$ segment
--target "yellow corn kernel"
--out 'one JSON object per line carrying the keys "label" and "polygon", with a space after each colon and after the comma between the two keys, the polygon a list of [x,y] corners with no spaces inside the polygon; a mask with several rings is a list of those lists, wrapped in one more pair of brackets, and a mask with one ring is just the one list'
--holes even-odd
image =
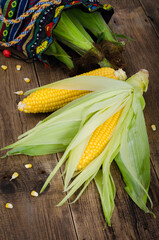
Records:
{"label": "yellow corn kernel", "polygon": [[24,78],[24,80],[27,84],[28,83],[32,80],[29,78]]}
{"label": "yellow corn kernel", "polygon": [[100,154],[104,149],[108,143],[112,136],[114,130],[120,117],[122,110],[120,110],[98,127],[96,129],[92,134],[88,143],[80,160],[77,167],[77,170],[80,170],[87,166],[90,162],[100,155]]}
{"label": "yellow corn kernel", "polygon": [[1,67],[5,72],[8,68],[6,65],[2,65]]}
{"label": "yellow corn kernel", "polygon": [[18,95],[23,95],[23,91],[19,90],[21,91],[13,92]]}
{"label": "yellow corn kernel", "polygon": [[39,194],[35,191],[34,190],[31,192],[31,196],[36,197],[38,197]]}
{"label": "yellow corn kernel", "polygon": [[16,65],[16,69],[19,71],[20,71],[22,67],[20,66],[22,65]]}
{"label": "yellow corn kernel", "polygon": [[19,175],[19,173],[15,172],[12,174],[11,180],[10,178],[10,181],[17,178]]}
{"label": "yellow corn kernel", "polygon": [[6,202],[5,207],[11,209],[13,208],[13,204],[9,203],[7,203]]}
{"label": "yellow corn kernel", "polygon": [[30,169],[28,168],[32,168],[32,164],[25,164],[25,168]]}
{"label": "yellow corn kernel", "polygon": [[153,131],[156,131],[156,125],[152,124],[154,125],[151,125],[151,127]]}

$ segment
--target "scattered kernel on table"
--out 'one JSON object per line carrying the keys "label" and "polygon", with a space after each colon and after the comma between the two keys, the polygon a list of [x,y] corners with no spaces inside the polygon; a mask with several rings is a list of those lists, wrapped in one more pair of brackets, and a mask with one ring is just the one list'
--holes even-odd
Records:
{"label": "scattered kernel on table", "polygon": [[22,65],[16,65],[16,69],[19,71],[20,71],[22,67],[20,66]]}
{"label": "scattered kernel on table", "polygon": [[24,80],[27,84],[28,83],[31,81],[30,78],[24,78]]}
{"label": "scattered kernel on table", "polygon": [[9,68],[5,65],[1,65],[1,68],[5,71]]}
{"label": "scattered kernel on table", "polygon": [[19,90],[21,91],[13,92],[18,95],[23,95],[23,91]]}
{"label": "scattered kernel on table", "polygon": [[13,204],[9,203],[7,203],[6,202],[5,207],[10,209],[13,208]]}
{"label": "scattered kernel on table", "polygon": [[12,174],[11,180],[10,178],[10,181],[17,178],[19,175],[19,173],[15,172]]}
{"label": "scattered kernel on table", "polygon": [[25,164],[25,168],[32,168],[32,164]]}
{"label": "scattered kernel on table", "polygon": [[151,127],[153,131],[156,131],[156,125],[152,124],[154,125],[151,125]]}
{"label": "scattered kernel on table", "polygon": [[36,197],[38,197],[39,194],[35,191],[34,190],[31,192],[31,196]]}

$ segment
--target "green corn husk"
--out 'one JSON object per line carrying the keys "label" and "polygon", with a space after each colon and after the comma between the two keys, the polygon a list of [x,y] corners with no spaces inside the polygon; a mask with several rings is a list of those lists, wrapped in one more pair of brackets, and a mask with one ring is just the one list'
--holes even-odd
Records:
{"label": "green corn husk", "polygon": [[[67,193],[63,200],[57,205],[60,206],[80,188],[80,191],[74,202],[79,198],[90,182],[94,178],[99,192],[105,218],[109,226],[111,225],[111,219],[114,207],[115,187],[110,171],[110,166],[114,158],[116,161],[123,176],[126,186],[126,191],[135,203],[143,210],[148,213],[153,213],[146,207],[147,198],[149,199],[152,207],[152,202],[148,194],[148,192],[150,181],[150,157],[148,141],[144,119],[142,110],[144,106],[144,102],[142,94],[145,89],[147,89],[148,81],[148,76],[145,71],[141,71],[132,77],[129,82],[133,83],[128,87],[127,83],[124,83],[126,88],[124,91],[118,92],[118,95],[114,96],[114,94],[108,97],[110,92],[105,91],[103,106],[99,108],[98,101],[94,95],[97,103],[85,109],[81,120],[81,124],[78,132],[71,142],[68,146],[64,154],[46,181],[41,191],[42,193],[47,185],[60,167],[66,162],[65,171],[65,185],[64,189]],[[113,115],[121,109],[123,109],[121,116],[110,140],[103,152],[90,163],[85,168],[78,172],[76,170],[78,164],[91,135],[95,129]],[[94,109],[94,114],[92,114],[92,109]],[[135,87],[137,82],[137,89]]]}
{"label": "green corn husk", "polygon": [[[95,110],[101,108],[105,102],[103,102],[103,97],[105,94],[105,92],[110,92],[107,96],[114,96],[117,102],[118,100],[118,94],[126,89],[126,85],[129,89],[129,85],[122,81],[116,81],[116,80],[103,77],[82,76],[78,76],[62,80],[45,86],[43,87],[58,89],[65,89],[84,90],[97,91],[92,94],[88,94],[85,96],[68,104],[64,107],[55,112],[45,119],[32,129],[23,134],[18,138],[22,138],[17,142],[10,145],[3,149],[12,149],[6,155],[24,154],[31,155],[41,155],[54,153],[64,151],[73,138],[77,132],[80,126],[83,113],[83,109],[93,104],[100,100],[100,103],[95,105],[96,108],[92,108],[90,114],[93,114]],[[24,95],[30,94],[37,89],[33,89],[29,91]]]}
{"label": "green corn husk", "polygon": [[71,14],[70,10],[68,10],[65,12],[67,16],[72,22],[76,27],[84,36],[84,37],[90,41],[92,44],[94,42],[90,35],[88,33],[81,24],[78,18],[77,18],[72,14]]}
{"label": "green corn husk", "polygon": [[72,60],[71,59],[71,58],[66,52],[59,44],[55,39],[54,41],[49,47],[45,53],[46,55],[50,55],[53,56],[61,62],[65,64],[69,69],[73,69],[74,65]]}
{"label": "green corn husk", "polygon": [[68,10],[69,14],[71,15],[71,14],[78,19],[83,26],[85,28],[91,32],[97,39],[100,39],[100,41],[106,40],[118,45],[122,45],[121,46],[125,43],[116,41],[109,27],[103,18],[100,12],[98,12],[88,13],[76,8]]}
{"label": "green corn husk", "polygon": [[[127,82],[100,77],[81,76],[67,79],[54,84],[55,88],[60,88],[79,89],[79,85],[83,89],[96,91],[72,102],[66,106],[52,114],[34,128],[19,137],[22,139],[4,149],[12,148],[8,155],[24,153],[30,155],[44,154],[57,151],[60,143],[66,150],[62,157],[46,181],[41,191],[42,193],[46,187],[61,166],[66,160],[65,174],[65,185],[64,190],[68,192],[62,201],[57,205],[60,206],[80,188],[80,191],[74,202],[78,199],[89,184],[94,178],[100,195],[104,215],[108,225],[111,225],[111,217],[114,209],[115,187],[110,171],[110,166],[114,158],[115,159],[123,176],[126,186],[126,191],[132,199],[140,208],[146,212],[151,213],[146,205],[147,198],[151,201],[148,192],[150,181],[150,158],[147,134],[142,110],[144,106],[143,91],[147,91],[148,81],[148,76],[147,72],[142,70],[127,80]],[[81,171],[77,172],[76,169],[79,161],[92,133],[100,125],[121,109],[123,109],[121,116],[110,140],[103,152]],[[47,153],[46,148],[50,149]],[[31,149],[27,149],[29,145]],[[41,148],[45,145],[44,149]]]}
{"label": "green corn husk", "polygon": [[86,54],[90,51],[94,54],[99,58],[99,62],[97,63],[101,66],[99,67],[111,67],[111,65],[102,55],[99,51],[94,45],[94,43],[90,36],[89,35],[84,29],[77,19],[76,18],[73,22],[73,16],[69,16],[67,12],[62,12],[60,20],[58,24],[54,30],[53,29],[53,33],[57,40],[61,42],[69,47],[75,51],[80,55],[82,56]]}

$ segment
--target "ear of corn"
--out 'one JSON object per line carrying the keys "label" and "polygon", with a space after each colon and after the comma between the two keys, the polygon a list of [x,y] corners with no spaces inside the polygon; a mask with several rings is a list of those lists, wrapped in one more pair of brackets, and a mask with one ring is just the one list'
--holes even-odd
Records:
{"label": "ear of corn", "polygon": [[[79,189],[81,190],[76,199],[78,199],[91,181],[95,178],[96,183],[101,199],[104,215],[109,226],[111,223],[111,218],[114,207],[115,187],[110,171],[110,166],[114,158],[115,159],[123,176],[126,186],[126,191],[135,203],[143,210],[148,213],[151,213],[146,205],[147,199],[152,203],[148,193],[150,181],[150,161],[148,141],[142,108],[141,100],[143,91],[147,91],[148,79],[148,73],[142,70],[128,80],[129,84],[125,82],[108,79],[109,78],[84,76],[76,77],[72,80],[72,84],[84,83],[86,88],[93,84],[94,90],[98,83],[101,91],[91,93],[69,104],[51,115],[23,136],[25,137],[5,149],[12,148],[8,155],[23,153],[29,154],[28,146],[37,154],[39,149],[45,145],[45,150],[43,153],[48,153],[55,152],[58,148],[58,144],[65,145],[66,151],[46,181],[41,191],[42,192],[63,163],[67,161],[65,170],[66,174],[65,179],[65,190],[68,191],[66,197],[57,205],[61,205]],[[103,127],[101,125],[106,123],[113,116],[117,117],[112,127],[112,134],[109,132],[110,137],[106,145],[102,146],[98,154],[93,157],[89,163],[85,164],[77,174],[77,167],[88,144],[90,145],[91,138],[97,129]],[[68,82],[63,80],[63,84],[70,83],[70,78]],[[49,152],[45,151],[47,147]],[[72,139],[70,136],[72,133]]]}
{"label": "ear of corn", "polygon": [[[21,153],[31,155],[40,155],[54,153],[60,151],[64,151],[66,147],[71,141],[77,132],[82,120],[82,117],[86,119],[93,115],[104,107],[110,107],[114,104],[121,103],[127,95],[131,94],[132,90],[132,86],[123,81],[117,81],[112,79],[100,77],[92,76],[79,76],[59,81],[52,84],[49,88],[53,87],[54,89],[59,88],[79,89],[86,90],[90,89],[98,92],[91,93],[68,104],[64,107],[55,112],[48,117],[42,121],[35,127],[20,136],[21,139],[17,142],[4,148],[5,149],[12,149],[6,154],[11,155],[19,154]],[[88,110],[83,114],[84,109]],[[138,74],[137,76],[138,80],[139,78]]]}
{"label": "ear of corn", "polygon": [[[65,172],[66,172],[65,181],[65,190],[67,194],[64,198],[58,205],[59,207],[81,187],[81,191],[76,199],[81,195],[88,185],[91,180],[95,178],[98,190],[100,194],[102,206],[106,221],[110,226],[111,222],[110,221],[114,207],[115,187],[110,171],[110,165],[114,158],[115,158],[124,177],[124,180],[127,186],[127,191],[129,195],[138,206],[146,212],[150,212],[146,205],[147,199],[151,200],[148,194],[149,182],[150,182],[149,167],[150,162],[149,157],[148,143],[145,126],[142,115],[142,108],[139,95],[141,92],[138,88],[138,83],[137,86],[137,93],[132,91],[127,96],[122,95],[123,99],[117,102],[113,101],[113,105],[109,109],[105,101],[105,107],[98,111],[90,118],[86,121],[84,119],[83,123],[75,137],[67,148],[63,156],[48,178],[41,191],[42,192],[62,164],[67,160]],[[100,143],[101,148],[98,153],[98,149],[91,149],[91,141],[99,129],[103,127],[101,124],[106,124],[108,118],[109,121],[111,116],[116,118],[117,123],[116,127],[112,130],[112,134],[105,146]],[[137,79],[144,83],[143,90],[147,85],[148,79],[142,71],[138,74],[134,75],[134,84]],[[139,134],[141,138],[138,143],[135,134],[140,127]],[[81,158],[84,165],[79,167],[80,171],[76,174]],[[86,158],[89,152],[91,153],[89,164]],[[134,128],[136,119],[138,121],[137,128]],[[97,135],[92,144],[94,144],[94,141],[98,141],[98,133]],[[128,134],[132,135],[128,141],[127,140]],[[92,151],[96,153],[92,158]],[[69,185],[69,183],[73,176],[73,180]],[[83,149],[88,150],[87,154]],[[100,140],[103,137],[99,137]]]}
{"label": "ear of corn", "polygon": [[100,40],[107,40],[118,45],[123,45],[123,43],[121,42],[116,41],[108,25],[107,25],[100,12],[96,12],[90,13],[85,12],[77,8],[72,9],[68,10],[69,14],[74,16],[74,17],[78,19],[83,26],[85,28],[95,35],[98,39],[101,38]]}
{"label": "ear of corn", "polygon": [[119,111],[112,116],[106,121],[98,127],[96,129],[92,134],[92,135],[88,143],[80,160],[80,161],[77,166],[77,170],[80,170],[87,166],[90,162],[96,158],[104,149],[109,141],[112,135],[114,129],[117,124],[118,121],[122,110]]}
{"label": "ear of corn", "polygon": [[32,113],[47,112],[51,112],[63,107],[64,106],[70,102],[89,93],[90,93],[90,91],[78,90],[57,89],[52,89],[44,88],[33,93],[26,98],[21,102],[18,105],[18,109],[19,111],[23,111],[26,113]]}
{"label": "ear of corn", "polygon": [[54,40],[54,41],[49,47],[45,53],[47,55],[51,55],[53,56],[61,62],[65,64],[69,69],[72,69],[74,66],[70,56],[68,55],[64,49],[60,46],[56,40]]}
{"label": "ear of corn", "polygon": [[[68,104],[62,108],[52,114],[42,121],[34,128],[26,132],[19,137],[19,141],[4,148],[5,149],[11,149],[6,155],[14,155],[20,153],[30,155],[40,155],[49,154],[57,152],[64,151],[66,147],[71,141],[77,132],[82,120],[83,112],[82,114],[84,108],[88,109],[88,106],[92,106],[89,110],[88,116],[92,115],[100,109],[106,104],[111,107],[112,101],[117,102],[121,101],[121,96],[126,90],[131,91],[131,86],[123,81],[117,81],[113,79],[106,78],[98,76],[80,76],[76,77],[70,78],[53,83],[50,87],[55,89],[59,88],[70,89],[80,89],[85,90],[90,89],[97,92],[92,93],[82,97]],[[31,92],[35,92],[32,89]]]}
{"label": "ear of corn", "polygon": [[[48,85],[46,88],[43,86],[44,87],[30,94],[27,98],[23,99],[23,101],[19,102],[18,107],[19,111],[23,111],[26,113],[30,113],[49,112],[54,111],[64,106],[70,102],[87,94],[91,92],[92,91],[86,90],[76,90],[62,89],[58,89],[48,88]],[[81,75],[79,76],[101,76],[110,78],[115,79],[120,79],[125,80],[126,76],[125,72],[120,69],[116,71],[114,69],[110,68],[100,68]],[[54,85],[49,85],[52,86]]]}
{"label": "ear of corn", "polygon": [[100,68],[95,70],[89,71],[91,72],[81,74],[80,76],[101,76],[114,79],[123,80],[123,81],[127,79],[127,77],[125,71],[121,70],[123,69],[114,70],[113,68],[107,67],[102,67],[104,68]]}
{"label": "ear of corn", "polygon": [[[60,20],[57,26],[56,27],[53,31],[55,38],[61,42],[71,44],[68,46],[70,46],[74,47],[74,51],[76,49],[77,52],[81,55],[81,54],[85,54],[88,51],[93,47],[92,42],[93,44],[93,40],[89,41],[88,38],[85,37],[86,35],[87,34],[83,35],[83,34],[76,26],[71,20],[67,14],[67,12],[62,12]],[[63,42],[64,41],[66,42]]]}
{"label": "ear of corn", "polygon": [[91,51],[96,55],[97,55],[100,60],[99,61],[99,65],[102,67],[111,67],[111,64],[104,58],[103,60],[103,56],[99,50],[94,46],[93,41],[90,36],[88,38],[88,35],[82,26],[83,25],[80,25],[79,21],[75,20],[74,22],[71,20],[73,16],[70,18],[68,13],[67,12],[62,12],[60,20],[57,25],[55,29],[54,28],[53,33],[57,40],[61,42],[69,47],[75,51],[80,55],[82,56],[86,54],[87,52]]}

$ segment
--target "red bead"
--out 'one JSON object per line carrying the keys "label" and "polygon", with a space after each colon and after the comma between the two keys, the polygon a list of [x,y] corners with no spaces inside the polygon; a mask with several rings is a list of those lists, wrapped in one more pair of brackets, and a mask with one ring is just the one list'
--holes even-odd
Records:
{"label": "red bead", "polygon": [[10,51],[5,49],[4,51],[3,49],[3,55],[8,58],[11,56],[11,52]]}

